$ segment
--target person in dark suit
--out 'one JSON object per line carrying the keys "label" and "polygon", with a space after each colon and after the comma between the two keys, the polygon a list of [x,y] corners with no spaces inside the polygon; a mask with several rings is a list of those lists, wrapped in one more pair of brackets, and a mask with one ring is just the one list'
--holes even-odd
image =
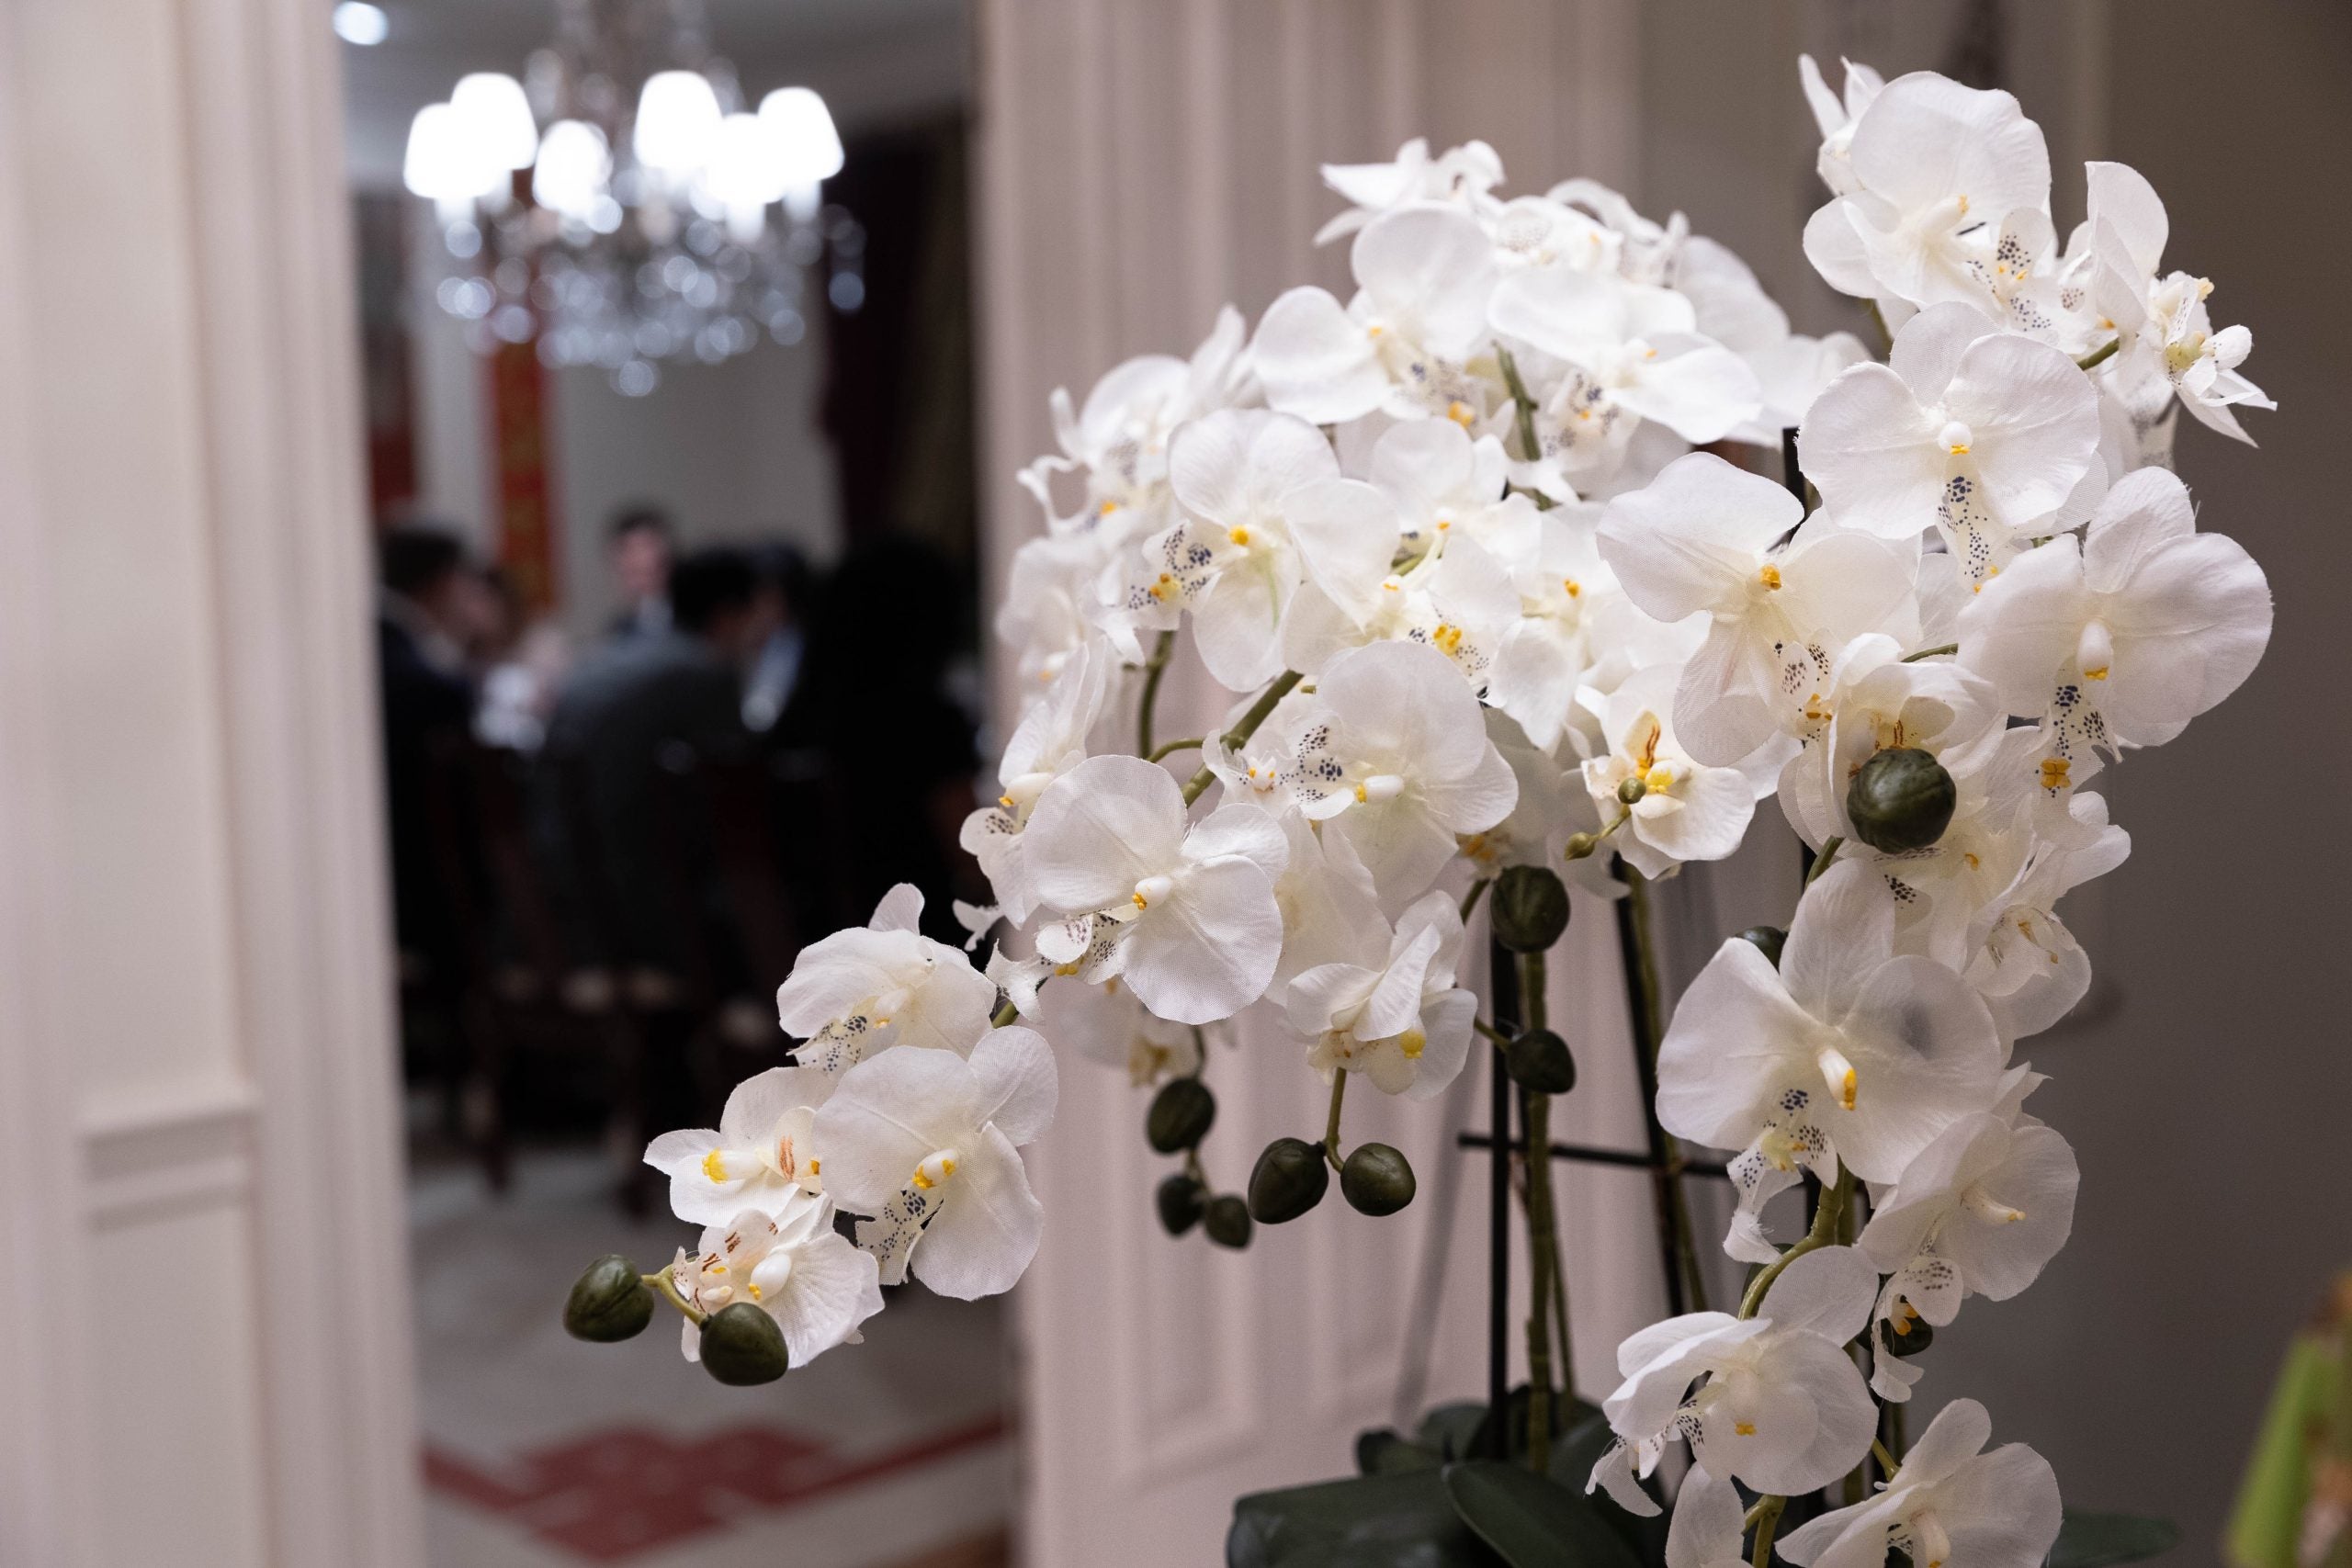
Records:
{"label": "person in dark suit", "polygon": [[610,526],[610,556],[619,606],[608,627],[608,637],[616,640],[671,629],[673,613],[671,582],[675,548],[674,531],[668,513],[656,505],[639,503],[624,509],[614,517]]}
{"label": "person in dark suit", "polygon": [[466,554],[456,535],[428,525],[400,525],[379,537],[377,639],[396,937],[409,978],[447,985],[462,949],[443,831],[436,832],[435,812],[447,807],[436,793],[436,781],[449,755],[465,742],[474,704],[458,635]]}
{"label": "person in dark suit", "polygon": [[575,667],[548,722],[540,777],[539,838],[552,880],[563,888],[585,948],[623,965],[665,967],[679,960],[682,939],[674,890],[699,881],[698,846],[677,839],[694,827],[662,811],[661,771],[688,757],[731,758],[744,753],[749,740],[741,720],[741,668],[766,635],[755,602],[755,570],[741,551],[714,547],[680,560],[669,581],[673,622],[668,627],[606,641]]}

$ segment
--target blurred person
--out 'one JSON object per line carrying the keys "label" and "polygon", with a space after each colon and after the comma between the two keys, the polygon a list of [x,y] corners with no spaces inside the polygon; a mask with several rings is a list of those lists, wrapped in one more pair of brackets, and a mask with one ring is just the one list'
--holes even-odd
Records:
{"label": "blurred person", "polygon": [[465,671],[464,637],[467,566],[463,546],[453,532],[427,525],[401,525],[379,536],[377,638],[396,936],[407,978],[446,981],[460,949],[449,870],[435,840],[435,769],[449,749],[462,745],[473,710],[473,690]]}
{"label": "blurred person", "polygon": [[667,512],[657,505],[639,503],[618,512],[610,525],[610,558],[620,608],[608,627],[608,635],[618,639],[669,629],[673,613],[670,586],[675,548],[674,527]]}
{"label": "blurred person", "polygon": [[772,627],[753,657],[744,682],[743,718],[747,728],[761,733],[770,731],[787,706],[797,684],[805,656],[806,637],[801,617],[805,614],[808,571],[805,556],[793,545],[775,541],[754,551],[760,599]]}
{"label": "blurred person", "polygon": [[657,807],[657,774],[675,747],[703,758],[727,759],[746,753],[749,739],[741,721],[741,670],[768,632],[751,561],[742,551],[721,547],[690,553],[669,576],[671,625],[608,640],[583,657],[571,673],[548,721],[542,758],[537,833],[551,879],[563,888],[590,948],[626,964],[662,966],[677,963],[686,934],[674,930],[667,897],[674,877],[692,886],[698,878],[695,845],[665,844]]}
{"label": "blurred person", "polygon": [[472,575],[480,589],[469,598],[475,615],[469,651],[479,692],[473,724],[474,737],[485,745],[526,753],[538,750],[570,659],[569,641],[560,625],[549,616],[531,621],[512,576],[493,566]]}
{"label": "blurred person", "polygon": [[[966,934],[952,917],[951,897],[987,902],[985,886],[957,843],[962,819],[970,811],[977,763],[975,718],[951,694],[950,668],[972,638],[973,590],[934,547],[912,537],[886,536],[854,546],[810,602],[804,662],[792,702],[771,733],[770,745],[782,753],[815,756],[823,770],[831,917],[813,929],[862,922],[892,885],[910,881],[925,894],[925,932],[959,944]],[[807,838],[807,824],[791,824],[786,839]]]}

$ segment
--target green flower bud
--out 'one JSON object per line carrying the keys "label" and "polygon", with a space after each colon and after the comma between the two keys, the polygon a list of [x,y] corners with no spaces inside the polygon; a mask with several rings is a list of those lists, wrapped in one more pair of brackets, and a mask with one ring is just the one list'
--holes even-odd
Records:
{"label": "green flower bud", "polygon": [[1568,1046],[1560,1035],[1546,1029],[1521,1033],[1506,1047],[1504,1066],[1512,1081],[1533,1093],[1563,1094],[1572,1090],[1576,1081],[1576,1066]]}
{"label": "green flower bud", "polygon": [[1880,1342],[1889,1353],[1906,1358],[1917,1355],[1929,1348],[1933,1338],[1932,1327],[1905,1299],[1898,1298],[1889,1317],[1879,1321],[1878,1329]]}
{"label": "green flower bud", "polygon": [[1492,887],[1490,927],[1496,939],[1513,953],[1529,953],[1545,952],[1558,941],[1567,925],[1570,912],[1566,891],[1559,876],[1545,866],[1516,865],[1503,871]]}
{"label": "green flower bud", "polygon": [[1214,1123],[1216,1109],[1214,1094],[1197,1077],[1179,1077],[1167,1082],[1155,1095],[1148,1109],[1146,1126],[1148,1141],[1156,1152],[1170,1156],[1197,1146]]}
{"label": "green flower bud", "polygon": [[1344,1199],[1359,1212],[1377,1217],[1395,1213],[1409,1204],[1417,1190],[1416,1178],[1405,1155],[1392,1146],[1376,1142],[1361,1145],[1347,1156],[1340,1177]]}
{"label": "green flower bud", "polygon": [[1758,925],[1746,930],[1738,933],[1741,940],[1747,941],[1760,950],[1775,968],[1779,967],[1787,935],[1785,930],[1767,925]]}
{"label": "green flower bud", "polygon": [[1204,1223],[1204,1232],[1213,1243],[1234,1249],[1246,1248],[1252,1235],[1252,1221],[1248,1206],[1242,1198],[1233,1195],[1216,1197],[1207,1207]]}
{"label": "green flower bud", "polygon": [[1329,1173],[1320,1144],[1287,1137],[1275,1140],[1263,1149],[1252,1170],[1248,1188],[1248,1208],[1250,1217],[1259,1224],[1274,1224],[1295,1220],[1315,1207],[1328,1190]]}
{"label": "green flower bud", "polygon": [[1203,1218],[1207,1204],[1206,1195],[1201,1184],[1189,1174],[1179,1172],[1164,1179],[1156,1190],[1155,1201],[1160,1223],[1171,1236],[1182,1236]]}
{"label": "green flower bud", "polygon": [[1617,798],[1621,804],[1630,807],[1639,803],[1646,795],[1647,787],[1645,778],[1639,774],[1633,774],[1622,780],[1615,792]]}
{"label": "green flower bud", "polygon": [[1570,863],[1589,857],[1599,848],[1600,839],[1591,832],[1579,831],[1571,835],[1566,841],[1563,858]]}
{"label": "green flower bud", "polygon": [[644,1282],[636,1265],[624,1256],[609,1255],[594,1261],[572,1285],[563,1311],[563,1325],[576,1338],[597,1343],[614,1343],[632,1338],[648,1325],[655,1310],[654,1293]]}
{"label": "green flower bud", "polygon": [[1956,788],[1949,773],[1930,753],[1914,748],[1890,748],[1877,751],[1861,765],[1848,791],[1846,807],[1857,838],[1869,846],[1888,853],[1900,853],[1933,846],[1949,825],[1956,806]]}
{"label": "green flower bud", "polygon": [[731,1386],[751,1386],[773,1382],[784,1376],[789,1366],[788,1352],[779,1325],[764,1310],[750,1302],[735,1302],[707,1319],[701,1329],[698,1348],[702,1366],[718,1382]]}

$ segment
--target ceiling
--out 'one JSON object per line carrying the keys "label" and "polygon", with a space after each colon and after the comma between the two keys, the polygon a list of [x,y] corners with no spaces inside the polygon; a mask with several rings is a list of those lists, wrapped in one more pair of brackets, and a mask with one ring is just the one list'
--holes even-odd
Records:
{"label": "ceiling", "polygon": [[[954,111],[968,98],[968,0],[704,0],[711,41],[736,67],[747,96],[754,99],[773,87],[803,83],[822,93],[844,130]],[[526,56],[550,38],[554,24],[554,0],[375,0],[389,15],[387,40],[370,49],[339,45],[345,66],[347,174],[356,187],[396,186],[408,124],[418,107],[446,96],[458,76],[471,70],[497,70],[519,75]],[[332,0],[317,0],[321,27],[326,26]]]}

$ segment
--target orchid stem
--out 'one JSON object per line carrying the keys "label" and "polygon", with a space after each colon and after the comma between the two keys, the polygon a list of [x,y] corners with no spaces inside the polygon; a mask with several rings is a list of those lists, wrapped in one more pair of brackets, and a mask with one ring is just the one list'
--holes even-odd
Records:
{"label": "orchid stem", "polygon": [[1644,1086],[1644,1110],[1651,1150],[1658,1163],[1657,1201],[1662,1209],[1670,1247],[1667,1267],[1685,1280],[1690,1311],[1709,1310],[1705,1281],[1698,1262],[1693,1226],[1680,1175],[1682,1160],[1679,1141],[1658,1123],[1656,1104],[1657,1058],[1664,1030],[1661,993],[1651,926],[1647,878],[1628,863],[1623,868],[1634,957],[1640,1017],[1634,1021],[1636,1052]]}
{"label": "orchid stem", "polygon": [[1138,753],[1156,761],[1162,753],[1155,751],[1153,740],[1154,717],[1157,697],[1174,645],[1176,631],[1170,629],[1160,633],[1145,665],[1146,674],[1138,707]]}
{"label": "orchid stem", "polygon": [[[1299,671],[1284,671],[1267,687],[1234,728],[1225,732],[1222,741],[1227,750],[1238,747],[1252,736],[1279,704],[1305,678]],[[1187,806],[1193,804],[1214,781],[1216,775],[1204,763],[1183,786],[1182,798]]]}
{"label": "orchid stem", "polygon": [[641,1280],[659,1293],[689,1320],[698,1325],[706,1323],[707,1315],[689,1303],[677,1289],[672,1269],[666,1268],[656,1273],[641,1275]]}
{"label": "orchid stem", "polygon": [[1879,1464],[1885,1479],[1892,1482],[1900,1466],[1883,1440],[1874,1437],[1871,1445],[1871,1453]]}
{"label": "orchid stem", "polygon": [[1804,886],[1808,887],[1823,874],[1838,854],[1844,841],[1842,836],[1833,835],[1825,841],[1822,849],[1807,874]]}
{"label": "orchid stem", "polygon": [[1334,1171],[1341,1170],[1343,1164],[1340,1152],[1340,1135],[1346,1085],[1349,1075],[1344,1068],[1335,1069],[1323,1147],[1326,1159]]}
{"label": "orchid stem", "polygon": [[1179,751],[1200,749],[1205,745],[1205,738],[1195,737],[1170,740],[1142,753],[1148,761],[1159,761]]}
{"label": "orchid stem", "polygon": [[1462,900],[1459,912],[1461,919],[1466,924],[1490,884],[1491,879],[1482,877],[1474,881]]}
{"label": "orchid stem", "polygon": [[1904,656],[1899,662],[1907,663],[1916,662],[1935,657],[1955,654],[1958,650],[1958,643],[1945,643],[1918,650]]}
{"label": "orchid stem", "polygon": [[1766,1568],[1770,1562],[1773,1539],[1788,1499],[1784,1496],[1774,1495],[1761,1498],[1753,1512],[1755,1519],[1755,1536],[1750,1559],[1751,1568]]}
{"label": "orchid stem", "polygon": [[[1515,406],[1515,427],[1524,461],[1532,464],[1540,460],[1542,454],[1534,427],[1535,401],[1528,391],[1510,353],[1498,344],[1497,349],[1498,363],[1508,389]],[[1521,493],[1529,494],[1540,510],[1550,510],[1555,503],[1552,498],[1537,491],[1522,490]]]}
{"label": "orchid stem", "polygon": [[1743,1298],[1738,1315],[1743,1320],[1754,1318],[1764,1303],[1770,1287],[1790,1264],[1802,1256],[1827,1245],[1835,1238],[1839,1220],[1853,1190],[1854,1179],[1850,1169],[1842,1169],[1835,1184],[1824,1187],[1810,1231],[1757,1275]]}
{"label": "orchid stem", "polygon": [[1474,1029],[1499,1048],[1507,1048],[1511,1043],[1511,1037],[1483,1019],[1474,1017],[1472,1021]]}
{"label": "orchid stem", "polygon": [[2120,336],[2076,361],[2079,368],[2086,372],[2098,367],[2119,351],[2120,344]]}

